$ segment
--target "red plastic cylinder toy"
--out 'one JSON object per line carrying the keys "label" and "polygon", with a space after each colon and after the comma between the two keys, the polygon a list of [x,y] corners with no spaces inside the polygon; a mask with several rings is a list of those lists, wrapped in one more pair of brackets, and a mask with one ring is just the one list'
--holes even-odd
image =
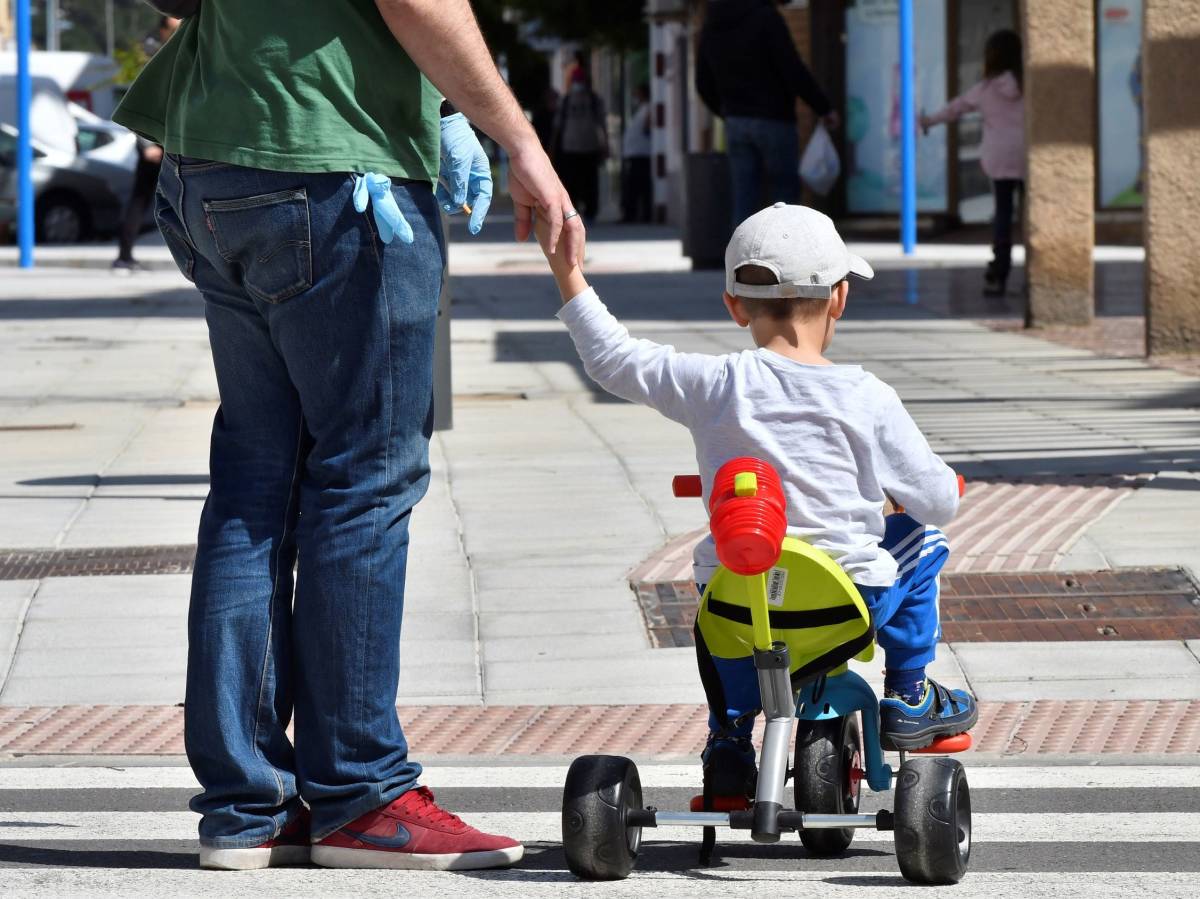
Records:
{"label": "red plastic cylinder toy", "polygon": [[[718,558],[722,565],[739,575],[753,575],[768,571],[779,560],[787,525],[786,502],[779,475],[769,463],[752,457],[740,457],[725,463],[715,475],[709,503],[710,525]],[[738,495],[736,483],[738,475],[753,474],[755,483],[753,491]]]}

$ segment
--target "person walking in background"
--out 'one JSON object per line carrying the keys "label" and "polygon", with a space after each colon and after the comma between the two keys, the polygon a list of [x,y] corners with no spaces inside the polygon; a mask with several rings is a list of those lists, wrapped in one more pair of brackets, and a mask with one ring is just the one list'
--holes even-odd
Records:
{"label": "person walking in background", "polygon": [[547,86],[543,92],[538,104],[532,112],[531,123],[545,151],[549,154],[553,149],[554,130],[560,98],[558,93],[552,86]]}
{"label": "person walking in background", "polygon": [[459,869],[511,865],[524,851],[516,839],[482,833],[439,806],[420,780],[396,711],[410,518],[429,483],[435,324],[446,256],[440,212],[471,207],[469,232],[479,233],[493,194],[489,163],[466,116],[508,152],[517,239],[529,236],[534,209],[571,258],[582,259],[584,231],[529,122],[497,70],[468,0],[367,0],[286,4],[205,0],[133,84],[113,118],[166,148],[155,215],[178,268],[202,293],[220,401],[211,435],[209,492],[201,515],[189,610],[184,735],[186,754],[202,789],[190,805],[199,814],[200,864],[205,868],[246,869],[309,861],[326,867]]}
{"label": "person walking in background", "polygon": [[925,132],[934,125],[956,121],[967,113],[980,112],[983,120],[981,163],[984,173],[992,180],[995,202],[993,225],[993,259],[986,269],[983,293],[987,296],[1004,296],[1011,265],[1013,218],[1016,194],[1024,192],[1025,162],[1022,46],[1017,32],[1006,29],[992,33],[985,44],[983,79],[936,113],[921,116],[920,125]]}
{"label": "person walking in background", "polygon": [[799,55],[783,18],[771,0],[711,0],[701,33],[697,57],[696,86],[702,100],[714,115],[724,118],[733,192],[732,225],[738,224],[764,205],[762,190],[765,177],[768,194],[765,202],[799,203],[802,194],[798,168],[800,151],[795,104],[797,96],[804,101],[832,132],[839,125],[839,117]]}
{"label": "person walking in background", "polygon": [[[155,192],[161,168],[163,153],[162,147],[138,135],[136,146],[138,156],[136,164],[132,189],[124,211],[119,234],[118,256],[112,266],[114,273],[125,274],[135,271],[138,267],[133,255],[133,250]],[[170,16],[162,16],[154,33],[146,37],[142,44],[146,57],[152,57],[166,43],[179,27],[181,19]]]}
{"label": "person walking in background", "polygon": [[599,167],[607,156],[608,142],[603,101],[592,88],[587,67],[578,62],[570,70],[570,85],[560,104],[555,129],[556,162],[567,190],[587,223],[593,223],[599,211]]}
{"label": "person walking in background", "polygon": [[639,84],[634,92],[634,108],[627,122],[623,136],[622,222],[650,222],[652,209],[651,140],[649,90],[645,84]]}

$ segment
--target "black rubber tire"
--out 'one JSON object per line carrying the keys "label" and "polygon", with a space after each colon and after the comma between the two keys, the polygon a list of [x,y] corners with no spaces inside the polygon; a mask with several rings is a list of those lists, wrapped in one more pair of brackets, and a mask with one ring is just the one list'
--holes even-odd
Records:
{"label": "black rubber tire", "polygon": [[562,808],[563,847],[569,869],[580,878],[592,880],[615,880],[627,877],[635,864],[641,840],[641,827],[628,827],[626,821],[628,812],[642,809],[642,790],[636,765],[629,758],[601,755],[578,757],[572,764],[567,775]]}
{"label": "black rubber tire", "polygon": [[66,244],[84,241],[90,237],[91,231],[90,215],[86,203],[75,194],[60,190],[55,190],[39,198],[35,207],[35,231],[38,242],[46,244]]}
{"label": "black rubber tire", "polygon": [[[794,761],[795,801],[797,811],[818,814],[857,814],[861,786],[851,780],[850,767],[862,767],[862,754],[860,730],[857,714],[843,717],[812,722],[798,721]],[[853,828],[801,830],[799,834],[802,843],[813,856],[833,856],[843,853],[851,844],[854,834]]]}
{"label": "black rubber tire", "polygon": [[943,885],[957,883],[967,872],[971,847],[971,809],[969,788],[963,766],[955,759],[931,756],[909,759],[903,764],[897,778],[895,794],[895,851],[900,870],[905,879],[918,884]]}

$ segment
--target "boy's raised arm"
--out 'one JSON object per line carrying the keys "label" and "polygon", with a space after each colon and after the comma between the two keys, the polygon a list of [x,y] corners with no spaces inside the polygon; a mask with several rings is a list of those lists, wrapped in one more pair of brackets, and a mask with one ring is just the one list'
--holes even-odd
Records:
{"label": "boy's raised arm", "polygon": [[609,311],[588,284],[580,267],[567,261],[561,243],[553,255],[548,249],[549,229],[543,222],[535,222],[535,232],[549,262],[564,305],[559,316],[567,327],[589,377],[610,393],[627,400],[650,406],[669,418],[684,424],[694,419],[725,376],[725,365],[719,357],[701,354],[679,353],[672,347],[644,339],[635,339]]}

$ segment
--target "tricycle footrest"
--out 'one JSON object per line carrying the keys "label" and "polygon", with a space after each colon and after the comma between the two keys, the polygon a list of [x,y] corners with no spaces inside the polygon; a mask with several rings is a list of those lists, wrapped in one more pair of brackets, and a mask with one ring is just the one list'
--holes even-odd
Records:
{"label": "tricycle footrest", "polygon": [[962,752],[970,749],[973,744],[970,732],[947,737],[941,737],[925,748],[909,750],[912,754],[948,754]]}

